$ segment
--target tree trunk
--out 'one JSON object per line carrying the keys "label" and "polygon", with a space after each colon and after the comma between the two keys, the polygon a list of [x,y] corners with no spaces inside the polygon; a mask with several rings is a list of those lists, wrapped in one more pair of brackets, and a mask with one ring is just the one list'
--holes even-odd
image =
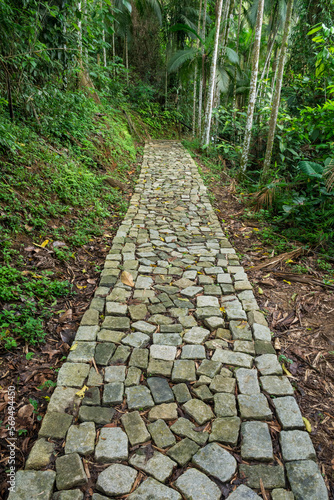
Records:
{"label": "tree trunk", "polygon": [[277,123],[277,119],[280,102],[281,91],[283,78],[284,68],[291,23],[293,0],[288,0],[286,16],[281,47],[279,58],[276,82],[275,90],[269,126],[267,145],[263,169],[261,178],[266,179],[270,168],[272,152],[276,128]]}
{"label": "tree trunk", "polygon": [[249,99],[247,114],[246,127],[242,154],[240,164],[242,174],[246,171],[247,167],[249,152],[251,137],[255,104],[256,100],[256,94],[258,70],[260,50],[263,18],[264,0],[259,0],[255,32],[255,36],[253,50],[252,72],[251,77]]}
{"label": "tree trunk", "polygon": [[[233,95],[233,112],[234,130],[235,136],[236,134],[236,116],[237,96],[236,92],[237,88],[237,66],[235,66],[234,76]],[[238,17],[238,27],[237,32],[236,51],[238,55],[239,49],[239,42],[240,32],[241,22],[242,4],[243,0],[240,0],[239,6]]]}
{"label": "tree trunk", "polygon": [[203,42],[201,53],[202,53],[202,76],[200,79],[199,93],[198,114],[198,137],[201,137],[202,131],[202,116],[203,96],[203,86],[205,81],[205,77],[204,73],[205,69],[205,53],[204,55],[205,47],[204,45],[206,33],[206,24],[207,4],[207,0],[204,0],[203,14],[202,35],[201,37]]}
{"label": "tree trunk", "polygon": [[219,0],[217,18],[215,40],[214,45],[214,49],[212,59],[208,94],[207,101],[205,116],[205,125],[204,132],[202,140],[202,146],[209,146],[212,115],[214,93],[216,80],[216,74],[218,54],[219,39],[223,0]]}
{"label": "tree trunk", "polygon": [[[105,31],[103,27],[102,32],[103,50],[103,63],[104,67],[107,67],[106,47],[105,46]],[[104,23],[103,9],[102,0],[101,1],[101,7],[102,23]]]}
{"label": "tree trunk", "polygon": [[[196,112],[197,90],[198,68],[197,60],[195,64],[194,78],[193,99],[193,111],[192,130],[192,134],[194,138],[196,134]],[[200,0],[198,23],[197,32],[199,36],[200,34],[200,24],[201,16],[202,4],[202,0]],[[197,51],[199,48],[199,42],[198,38],[196,43]]]}
{"label": "tree trunk", "polygon": [[129,71],[128,56],[128,38],[126,33],[125,38],[125,51],[126,69],[126,81],[127,87],[129,84],[129,74],[128,69]]}

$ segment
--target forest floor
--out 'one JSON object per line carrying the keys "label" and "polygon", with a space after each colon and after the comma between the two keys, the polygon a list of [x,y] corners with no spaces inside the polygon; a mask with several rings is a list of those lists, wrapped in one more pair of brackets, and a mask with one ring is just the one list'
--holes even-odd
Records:
{"label": "forest floor", "polygon": [[[317,255],[311,252],[292,258],[293,263],[286,263],[290,256],[284,256],[275,263],[258,268],[258,266],[269,262],[276,246],[265,242],[261,236],[263,222],[249,216],[247,206],[236,193],[235,184],[225,176],[219,184],[216,177],[210,177],[210,171],[196,158],[202,169],[210,190],[215,196],[213,203],[223,227],[236,251],[242,256],[242,263],[247,269],[250,281],[254,284],[254,293],[261,308],[266,313],[270,328],[275,335],[275,347],[291,377],[291,383],[296,389],[295,394],[303,415],[311,425],[311,436],[326,483],[334,497],[334,330],[334,289],[317,284],[329,274],[320,270],[317,265]],[[46,411],[48,401],[53,391],[58,372],[67,355],[82,316],[89,305],[99,281],[99,267],[103,265],[110,246],[121,220],[115,217],[105,220],[105,232],[103,236],[94,238],[92,242],[78,249],[74,263],[57,261],[51,265],[61,279],[68,279],[74,286],[77,292],[68,299],[58,299],[56,314],[48,321],[46,342],[36,346],[23,345],[15,351],[4,352],[1,357],[0,372],[0,412],[3,414],[9,400],[5,388],[14,384],[21,393],[17,411],[17,469],[24,468],[25,461],[37,437],[41,421]],[[0,485],[0,497],[4,499],[7,489],[7,479],[4,474],[8,455],[6,441],[7,429],[1,426],[0,473],[4,479]],[[27,251],[25,258],[32,270],[45,250],[36,247],[35,251]],[[26,248],[31,248],[33,240],[26,235],[17,239],[18,249],[23,242]],[[307,276],[294,270],[297,265],[308,268]],[[298,279],[302,281],[292,281],[291,272]],[[275,272],[285,273],[280,280]],[[130,189],[125,195],[129,199],[132,193]],[[295,247],[302,246],[295,242]]]}
{"label": "forest floor", "polygon": [[[294,256],[288,253],[303,246],[298,242],[290,242],[291,248],[287,248],[287,252],[277,255],[275,244],[267,242],[261,235],[266,229],[266,224],[258,219],[246,199],[237,194],[235,182],[225,174],[219,183],[198,156],[195,161],[200,164],[209,189],[214,196],[212,202],[226,234],[238,254],[251,282],[254,286],[253,291],[262,311],[266,314],[270,329],[274,334],[274,346],[289,375],[291,383],[296,388],[295,395],[303,415],[309,422],[312,428],[310,435],[317,453],[318,460],[327,485],[334,498],[334,336],[334,287],[318,284],[333,277],[333,272],[319,270],[318,254],[311,250],[307,253]],[[277,234],[277,245],[282,242],[282,237]]]}

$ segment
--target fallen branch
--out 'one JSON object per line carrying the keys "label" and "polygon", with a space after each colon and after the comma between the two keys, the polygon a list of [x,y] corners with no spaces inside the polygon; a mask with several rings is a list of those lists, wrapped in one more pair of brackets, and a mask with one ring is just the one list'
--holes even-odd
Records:
{"label": "fallen branch", "polygon": [[288,260],[298,257],[304,253],[304,247],[300,247],[290,252],[286,252],[277,256],[271,258],[265,262],[256,266],[253,266],[246,269],[249,270],[259,270],[263,268],[267,268],[269,269],[274,267],[279,264],[281,265]]}
{"label": "fallen branch", "polygon": [[334,289],[334,285],[324,283],[320,280],[308,275],[299,275],[299,274],[283,272],[275,271],[276,272],[272,272],[272,274],[276,279],[280,279],[288,281],[292,281],[297,282],[304,283],[316,286],[322,286],[322,287]]}

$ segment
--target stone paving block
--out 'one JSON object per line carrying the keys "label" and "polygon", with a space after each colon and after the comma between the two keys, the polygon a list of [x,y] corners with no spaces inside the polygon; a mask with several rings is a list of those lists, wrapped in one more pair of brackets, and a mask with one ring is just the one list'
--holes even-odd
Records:
{"label": "stone paving block", "polygon": [[130,500],[165,500],[182,500],[181,496],[178,492],[173,489],[168,487],[152,478],[148,478],[127,498]]}
{"label": "stone paving block", "polygon": [[130,329],[130,319],[125,316],[107,316],[104,321],[101,328],[119,331],[125,331]]}
{"label": "stone paving block", "polygon": [[100,397],[100,391],[98,387],[90,387],[89,389],[85,391],[84,396],[82,400],[82,404],[89,406],[95,406],[100,405],[101,398]]}
{"label": "stone paving block", "polygon": [[272,496],[272,500],[294,500],[295,497],[291,491],[288,491],[281,488],[276,489],[272,490],[271,494]]}
{"label": "stone paving block", "polygon": [[287,475],[291,488],[296,500],[328,500],[328,492],[323,478],[316,463],[312,460],[298,460],[286,464]]}
{"label": "stone paving block", "polygon": [[194,361],[190,360],[176,360],[174,363],[172,375],[172,380],[175,384],[175,382],[191,382],[196,380],[195,365]]}
{"label": "stone paving block", "polygon": [[109,496],[114,495],[121,495],[128,494],[131,490],[137,476],[138,472],[134,469],[130,467],[120,464],[114,464],[109,467],[101,472],[98,477],[96,485],[97,489],[103,493]]}
{"label": "stone paving block", "polygon": [[262,375],[281,375],[282,373],[282,368],[278,361],[277,356],[272,354],[264,354],[255,358],[255,363],[257,367],[261,374]]}
{"label": "stone paving block", "polygon": [[73,414],[80,404],[80,398],[76,394],[79,390],[76,388],[59,386],[55,388],[48,405],[48,411],[51,412],[57,411],[56,412]]}
{"label": "stone paving block", "polygon": [[182,337],[177,333],[154,333],[153,336],[153,344],[172,346],[178,346],[182,344],[183,342]]}
{"label": "stone paving block", "polygon": [[189,469],[179,477],[175,483],[176,488],[184,495],[184,498],[194,500],[219,500],[222,494],[216,484],[205,475],[196,469],[192,468],[193,469]]}
{"label": "stone paving block", "polygon": [[253,357],[247,354],[229,351],[227,350],[217,349],[213,355],[212,358],[213,361],[218,361],[224,364],[234,366],[247,368],[251,368],[253,364]]}
{"label": "stone paving block", "polygon": [[115,410],[111,408],[107,408],[98,406],[94,407],[85,406],[81,406],[79,410],[79,422],[95,422],[96,424],[103,425],[107,424],[111,422],[115,413]]}
{"label": "stone paving block", "polygon": [[247,395],[243,394],[238,396],[238,402],[240,413],[241,418],[244,420],[272,420],[272,414],[267,401],[266,397],[262,394],[257,394]]}
{"label": "stone paving block", "polygon": [[150,346],[150,354],[151,358],[169,361],[173,361],[175,359],[176,353],[177,350],[175,346],[157,345],[156,346],[155,344]]}
{"label": "stone paving block", "polygon": [[265,326],[268,326],[268,324],[263,313],[259,311],[254,310],[247,313],[247,315],[249,324],[252,325],[255,323]]}
{"label": "stone paving block", "polygon": [[194,454],[199,450],[199,446],[193,441],[188,438],[184,438],[167,451],[167,455],[175,461],[181,466],[185,466],[191,459]]}
{"label": "stone paving block", "polygon": [[52,500],[52,496],[56,473],[50,470],[44,471],[26,471],[20,470],[16,472],[15,479],[15,491],[10,491],[8,498],[10,500],[29,500],[37,498],[43,498],[43,500]]}
{"label": "stone paving block", "polygon": [[141,332],[134,332],[127,335],[122,339],[122,343],[131,347],[135,347],[140,348],[145,347],[149,344],[150,340],[149,336]]}
{"label": "stone paving block", "polygon": [[173,361],[168,361],[157,359],[150,359],[149,366],[148,364],[147,372],[148,376],[159,376],[170,377],[172,372],[173,365]]}
{"label": "stone paving block", "polygon": [[94,357],[96,342],[89,342],[82,341],[78,342],[75,342],[72,348],[75,346],[75,350],[70,350],[67,361],[75,363],[89,363]]}
{"label": "stone paving block", "polygon": [[194,430],[196,426],[189,420],[182,417],[177,419],[177,420],[170,428],[175,434],[181,437],[186,438],[186,437],[190,439],[199,445],[202,446],[208,441],[209,437],[209,432],[198,432]]}
{"label": "stone paving block", "polygon": [[138,368],[133,366],[129,366],[127,373],[127,376],[125,382],[125,387],[130,387],[134,385],[139,385],[141,379],[142,373],[142,371]]}
{"label": "stone paving block", "polygon": [[279,421],[281,425],[284,430],[305,429],[305,425],[303,421],[301,412],[296,401],[293,397],[287,396],[273,399],[273,403],[275,407],[277,416]]}
{"label": "stone paving block", "polygon": [[136,386],[126,388],[127,405],[129,410],[142,410],[153,407],[154,403],[150,392],[148,388],[142,385]]}
{"label": "stone paving block", "polygon": [[230,332],[231,330],[232,338],[235,340],[242,340],[251,341],[252,339],[252,333],[247,321],[236,321],[232,320],[234,321],[230,321],[229,326]]}
{"label": "stone paving block", "polygon": [[99,319],[99,312],[93,309],[88,309],[84,314],[81,320],[80,326],[91,326],[98,325]]}
{"label": "stone paving block", "polygon": [[112,406],[120,404],[123,402],[124,392],[124,384],[121,382],[115,382],[104,385],[103,394],[103,406]]}
{"label": "stone paving block", "polygon": [[210,443],[201,449],[193,456],[192,461],[197,466],[203,471],[209,475],[223,482],[229,481],[233,476],[237,467],[237,463],[235,459],[231,454],[216,443]]}
{"label": "stone paving block", "polygon": [[193,345],[190,344],[186,345],[182,348],[181,359],[204,359],[206,358],[206,354],[204,346],[200,345]]}
{"label": "stone paving block", "polygon": [[186,332],[187,333],[183,336],[183,340],[187,343],[192,344],[201,344],[206,341],[210,334],[210,331],[201,327],[195,326]]}
{"label": "stone paving block", "polygon": [[137,321],[131,324],[131,326],[132,329],[142,332],[149,335],[156,331],[156,326],[151,324],[144,321]]}
{"label": "stone paving block", "polygon": [[219,393],[214,394],[214,412],[217,417],[231,417],[237,415],[236,400],[235,396],[231,394]]}
{"label": "stone paving block", "polygon": [[155,479],[163,483],[169,478],[172,473],[175,466],[177,466],[176,462],[175,462],[168,457],[158,451],[154,450],[153,456],[149,455],[151,458],[147,458],[147,453],[145,448],[139,448],[132,456],[130,459],[130,464],[142,470],[148,474],[152,475]]}
{"label": "stone paving block", "polygon": [[115,302],[109,301],[106,304],[106,315],[117,316],[126,316],[128,308],[126,304],[123,304],[119,302]]}
{"label": "stone paving block", "polygon": [[128,456],[128,438],[125,432],[119,427],[112,428],[101,428],[99,438],[95,450],[95,460],[100,463],[105,463],[114,462],[120,460],[127,460]]}
{"label": "stone paving block", "polygon": [[126,334],[123,332],[121,332],[110,330],[103,329],[98,332],[97,336],[97,340],[100,342],[107,342],[112,343],[119,344],[125,336]]}
{"label": "stone paving block", "polygon": [[147,383],[151,391],[154,400],[156,404],[164,403],[168,403],[174,401],[174,395],[166,379],[159,377],[150,377],[147,379]]}
{"label": "stone paving block", "polygon": [[203,384],[204,385],[200,385],[196,388],[193,388],[192,392],[196,395],[195,396],[205,402],[208,402],[213,400],[213,393],[212,393],[207,385]]}
{"label": "stone paving block", "polygon": [[95,436],[96,438],[95,426],[93,422],[84,422],[78,425],[73,425],[69,428],[66,439],[65,448],[65,454],[77,453],[80,455],[86,456],[94,452],[95,444]]}
{"label": "stone paving block", "polygon": [[186,402],[183,406],[183,410],[191,417],[200,425],[202,425],[210,420],[215,416],[212,411],[210,407],[202,401],[197,399],[193,399]]}
{"label": "stone paving block", "polygon": [[65,413],[51,412],[47,412],[43,420],[38,436],[41,437],[59,439],[64,439],[69,428],[72,422],[73,418],[72,416]]}
{"label": "stone paving block", "polygon": [[273,461],[273,450],[268,424],[261,422],[244,422],[241,427],[242,440],[241,447],[241,455],[244,460],[255,460],[267,462]]}
{"label": "stone paving block", "polygon": [[129,366],[134,366],[142,369],[146,369],[148,365],[148,354],[149,354],[147,349],[138,348],[134,348],[132,352],[129,363]]}
{"label": "stone paving block", "polygon": [[118,346],[115,352],[110,361],[110,365],[121,364],[125,364],[127,361],[131,353],[131,351],[130,347],[122,345]]}
{"label": "stone paving block", "polygon": [[131,445],[132,446],[138,445],[150,440],[150,435],[143,420],[140,415],[138,411],[135,411],[130,413],[124,414],[121,418],[122,423]]}
{"label": "stone paving block", "polygon": [[65,490],[70,489],[77,486],[81,486],[87,483],[88,481],[80,456],[76,453],[71,453],[73,454],[65,455],[56,459],[56,485],[58,490]]}
{"label": "stone paving block", "polygon": [[197,375],[204,375],[211,378],[218,374],[221,368],[221,364],[220,362],[204,359],[201,364],[199,368],[197,370]]}
{"label": "stone paving block", "polygon": [[279,465],[274,466],[265,464],[251,465],[241,464],[239,468],[241,476],[246,478],[246,483],[250,488],[259,489],[261,488],[260,483],[261,478],[265,489],[271,490],[275,488],[285,488],[286,484],[285,475],[283,466]]}
{"label": "stone paving block", "polygon": [[249,354],[253,356],[255,355],[255,347],[254,342],[241,340],[235,340],[233,346],[234,351],[244,353]]}
{"label": "stone paving block", "polygon": [[260,378],[260,382],[264,391],[268,392],[271,396],[290,396],[294,394],[294,390],[286,376],[264,376]]}
{"label": "stone paving block", "polygon": [[124,382],[125,380],[126,370],[126,366],[109,366],[105,368],[105,382],[109,383],[112,382]]}
{"label": "stone paving block", "polygon": [[148,425],[148,430],[151,435],[153,440],[158,448],[167,448],[174,445],[177,441],[167,425],[164,420],[160,419]]}
{"label": "stone paving block", "polygon": [[191,399],[191,395],[187,386],[185,383],[178,383],[180,384],[173,385],[172,388],[174,395],[176,399],[179,404],[185,403]]}
{"label": "stone paving block", "polygon": [[240,393],[249,395],[254,394],[260,394],[260,388],[258,380],[257,370],[252,369],[252,370],[249,369],[239,368],[235,373],[236,378],[239,390]]}
{"label": "stone paving block", "polygon": [[177,404],[175,403],[163,403],[152,408],[148,414],[148,421],[163,420],[174,420],[178,417],[177,410]]}
{"label": "stone paving block", "polygon": [[115,344],[111,342],[102,342],[104,343],[97,344],[95,350],[95,361],[97,365],[106,366],[108,365],[111,358],[116,348]]}
{"label": "stone paving block", "polygon": [[254,343],[255,347],[255,351],[257,356],[264,354],[275,354],[276,356],[276,352],[271,342],[259,341],[255,341]]}
{"label": "stone paving block", "polygon": [[316,459],[316,455],[311,439],[309,435],[306,431],[296,430],[291,430],[287,431],[281,431],[280,436],[280,442],[282,450],[283,459],[288,462],[289,461]]}
{"label": "stone paving block", "polygon": [[50,442],[43,438],[36,441],[31,450],[28,458],[25,465],[25,470],[29,470],[33,469],[38,470],[46,467],[49,463],[54,452],[55,448],[54,443]]}
{"label": "stone paving block", "polygon": [[266,326],[257,323],[253,323],[252,325],[252,329],[254,340],[257,340],[270,342],[271,340],[271,334],[270,329]]}
{"label": "stone paving block", "polygon": [[94,341],[96,340],[97,332],[99,331],[99,327],[98,325],[94,325],[92,326],[81,326],[79,327],[75,336],[75,341]]}
{"label": "stone paving block", "polygon": [[209,386],[211,391],[215,393],[220,392],[225,393],[229,393],[233,394],[235,391],[235,387],[236,383],[235,379],[230,378],[222,375],[215,375],[215,376]]}
{"label": "stone paving block", "polygon": [[212,317],[206,317],[203,321],[204,325],[212,332],[218,329],[219,328],[224,328],[225,324],[224,319],[220,317],[214,316]]}
{"label": "stone paving block", "polygon": [[209,439],[210,442],[215,441],[221,442],[221,443],[234,446],[237,444],[238,440],[241,422],[239,417],[235,416],[236,417],[228,417],[216,418],[212,423],[212,428],[211,433]]}

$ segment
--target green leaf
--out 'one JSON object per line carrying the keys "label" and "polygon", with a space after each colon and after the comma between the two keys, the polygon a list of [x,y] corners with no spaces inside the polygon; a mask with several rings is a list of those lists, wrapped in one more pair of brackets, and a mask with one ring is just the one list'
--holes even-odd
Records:
{"label": "green leaf", "polygon": [[317,178],[321,179],[322,177],[323,172],[324,168],[323,166],[317,163],[308,161],[302,161],[298,163],[298,168],[310,178]]}
{"label": "green leaf", "polygon": [[169,30],[172,32],[180,31],[184,31],[188,32],[193,33],[196,37],[202,44],[204,43],[202,39],[198,34],[197,31],[190,27],[184,24],[176,24]]}
{"label": "green leaf", "polygon": [[315,28],[314,28],[307,33],[307,35],[311,35],[319,31],[322,27],[323,26],[319,26]]}
{"label": "green leaf", "polygon": [[239,64],[239,57],[237,53],[232,49],[228,47],[226,47],[226,55],[229,60],[232,64]]}
{"label": "green leaf", "polygon": [[197,48],[191,48],[189,49],[181,50],[176,52],[173,56],[169,62],[168,69],[170,73],[177,71],[184,63],[191,60],[195,58],[197,52]]}

